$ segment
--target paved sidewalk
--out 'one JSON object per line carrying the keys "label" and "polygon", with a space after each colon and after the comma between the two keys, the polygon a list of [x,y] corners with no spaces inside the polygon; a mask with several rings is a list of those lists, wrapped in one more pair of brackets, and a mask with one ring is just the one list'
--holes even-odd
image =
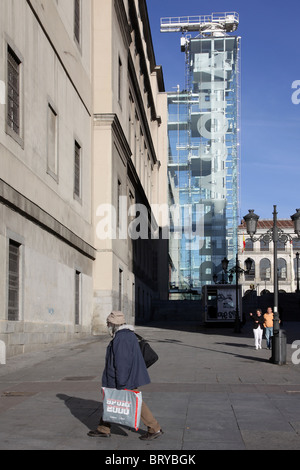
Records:
{"label": "paved sidewalk", "polygon": [[253,335],[250,325],[246,325],[241,334],[235,334],[232,329],[202,328],[194,325],[160,324],[137,328],[137,332],[148,338],[160,357],[159,361],[149,369],[152,383],[142,389],[144,398],[163,428],[165,433],[162,438],[149,442],[139,441],[143,428],[137,432],[114,425],[111,439],[89,438],[87,432],[96,427],[101,414],[101,379],[108,336],[92,337],[40,352],[8,359],[7,365],[0,365],[0,449],[53,450],[95,450],[118,451],[142,450],[153,451],[230,450],[279,449],[300,449],[300,365],[291,364],[291,354],[296,351],[291,348],[292,341],[300,339],[300,323],[287,323],[283,326],[288,338],[287,364],[282,366],[269,363],[270,351],[266,349],[255,351]]}

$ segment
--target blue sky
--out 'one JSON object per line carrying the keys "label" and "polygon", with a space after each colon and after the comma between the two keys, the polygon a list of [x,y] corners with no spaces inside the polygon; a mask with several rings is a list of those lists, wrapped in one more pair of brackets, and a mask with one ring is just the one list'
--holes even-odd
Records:
{"label": "blue sky", "polygon": [[160,33],[160,18],[165,17],[204,15],[216,12],[227,12],[234,11],[240,14],[240,24],[236,34],[242,37],[241,46],[241,92],[242,96],[241,117],[241,175],[240,179],[241,193],[240,216],[244,216],[251,208],[262,218],[272,218],[273,205],[277,204],[278,218],[289,218],[300,206],[300,104],[293,104],[292,97],[300,98],[300,90],[292,89],[293,82],[298,80],[300,85],[300,0],[250,0],[211,0],[207,2],[196,0],[147,0],[148,10],[156,59],[156,63],[163,66],[166,91],[173,91],[178,84],[184,89],[184,54],[180,52],[180,33]]}

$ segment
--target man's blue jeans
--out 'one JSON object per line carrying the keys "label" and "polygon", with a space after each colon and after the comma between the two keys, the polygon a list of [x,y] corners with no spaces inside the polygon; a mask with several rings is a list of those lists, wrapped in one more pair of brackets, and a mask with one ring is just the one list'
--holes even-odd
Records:
{"label": "man's blue jeans", "polygon": [[271,338],[273,335],[273,327],[266,327],[265,335],[267,343],[267,348],[270,349],[272,345],[271,342],[272,342]]}

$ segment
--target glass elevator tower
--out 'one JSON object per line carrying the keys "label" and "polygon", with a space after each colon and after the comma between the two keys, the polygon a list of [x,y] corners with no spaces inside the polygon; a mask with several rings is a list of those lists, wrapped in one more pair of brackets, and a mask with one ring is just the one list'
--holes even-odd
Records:
{"label": "glass elevator tower", "polygon": [[[173,264],[170,295],[170,299],[197,298],[205,284],[213,284],[213,276],[218,275],[218,282],[226,280],[222,271],[222,258],[227,257],[233,266],[237,249],[237,238],[239,198],[239,137],[240,123],[239,116],[240,94],[240,38],[229,34],[237,30],[239,19],[237,13],[223,13],[200,17],[166,18],[161,20],[161,31],[178,31],[182,32],[181,49],[185,53],[186,77],[185,90],[168,93],[168,122],[169,154],[168,158],[169,206],[178,210],[171,210],[170,256]],[[192,32],[198,32],[197,37],[191,37]],[[191,230],[186,230],[188,223]]]}

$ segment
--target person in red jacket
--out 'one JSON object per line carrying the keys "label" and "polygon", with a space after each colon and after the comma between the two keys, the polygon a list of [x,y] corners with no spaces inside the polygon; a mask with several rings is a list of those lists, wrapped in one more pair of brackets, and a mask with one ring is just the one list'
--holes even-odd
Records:
{"label": "person in red jacket", "polygon": [[[150,378],[133,327],[127,324],[123,312],[114,311],[107,317],[107,323],[109,334],[113,338],[107,347],[105,365],[102,378],[102,387],[113,388],[120,390],[137,390],[140,386],[145,385],[150,383]],[[160,437],[163,433],[159,424],[144,401],[142,401],[141,419],[147,428],[147,432],[140,437],[141,440],[151,440]],[[104,422],[101,416],[100,422],[96,430],[88,432],[88,436],[93,437],[110,437],[111,423]]]}

